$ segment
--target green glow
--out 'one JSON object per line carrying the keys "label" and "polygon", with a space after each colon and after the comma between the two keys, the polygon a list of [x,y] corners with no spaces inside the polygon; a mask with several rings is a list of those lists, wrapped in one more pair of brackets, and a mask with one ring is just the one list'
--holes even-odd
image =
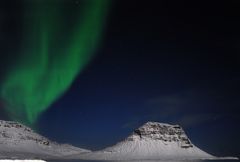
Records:
{"label": "green glow", "polygon": [[16,60],[16,65],[9,69],[6,77],[1,86],[1,98],[7,102],[6,108],[13,120],[18,120],[27,124],[33,124],[41,113],[45,110],[69,88],[71,84],[78,74],[90,60],[100,37],[108,5],[108,0],[88,0],[74,4],[66,3],[67,1],[61,0],[57,1],[53,0],[24,0],[24,7],[25,15],[23,19],[23,25],[24,29],[23,34],[24,40],[22,41],[21,58]]}

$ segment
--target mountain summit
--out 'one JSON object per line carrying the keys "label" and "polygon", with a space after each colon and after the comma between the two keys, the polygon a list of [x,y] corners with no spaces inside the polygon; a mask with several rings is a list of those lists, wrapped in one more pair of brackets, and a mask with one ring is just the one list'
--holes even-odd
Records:
{"label": "mountain summit", "polygon": [[178,125],[171,125],[162,123],[154,122],[147,122],[142,126],[137,129],[134,130],[133,134],[129,136],[126,140],[130,141],[145,140],[161,141],[165,143],[166,145],[169,143],[174,142],[178,143],[178,146],[182,148],[191,148],[194,146],[193,145],[190,140],[187,136],[183,129]]}

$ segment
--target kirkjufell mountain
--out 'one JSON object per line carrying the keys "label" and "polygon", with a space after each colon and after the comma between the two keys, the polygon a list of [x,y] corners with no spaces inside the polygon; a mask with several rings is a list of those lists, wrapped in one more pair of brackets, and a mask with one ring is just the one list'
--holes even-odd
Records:
{"label": "kirkjufell mountain", "polygon": [[203,151],[194,145],[187,136],[183,129],[178,125],[173,125],[155,122],[147,122],[142,126],[134,130],[132,134],[122,141],[113,146],[104,149],[99,151],[83,154],[82,153],[79,157],[86,159],[116,160],[140,160],[142,159],[147,160],[152,159],[157,160],[155,159],[168,160],[181,160],[190,159],[188,160],[197,159],[214,159],[215,157]]}

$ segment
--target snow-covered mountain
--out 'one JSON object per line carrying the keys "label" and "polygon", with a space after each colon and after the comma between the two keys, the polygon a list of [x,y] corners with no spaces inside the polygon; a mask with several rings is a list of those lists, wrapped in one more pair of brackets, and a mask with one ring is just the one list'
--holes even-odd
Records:
{"label": "snow-covered mountain", "polygon": [[[183,130],[179,125],[173,125],[155,122],[148,122],[134,131],[129,137],[113,146],[104,149],[99,151],[92,151],[79,148],[66,144],[59,144],[48,139],[36,133],[28,127],[16,122],[6,121],[0,120],[0,159],[36,159],[74,159],[97,160],[184,160],[207,159],[214,159],[217,158],[197,148],[189,139]],[[230,157],[228,158],[220,158],[223,159],[238,159]]]}
{"label": "snow-covered mountain", "polygon": [[138,160],[142,159],[146,160],[153,159],[172,160],[195,159],[211,159],[215,158],[215,157],[201,150],[193,144],[187,136],[183,129],[178,125],[173,125],[155,122],[147,122],[142,126],[134,131],[131,135],[124,140],[111,147],[105,148],[104,150],[83,154],[77,157],[85,159],[118,160]]}
{"label": "snow-covered mountain", "polygon": [[10,157],[13,158],[45,158],[43,159],[52,158],[56,158],[69,155],[82,153],[83,152],[89,152],[89,150],[82,149],[66,144],[59,144],[55,142],[53,142],[46,138],[36,133],[28,127],[25,126],[17,122],[8,121],[4,121],[0,120],[0,157],[1,159]]}

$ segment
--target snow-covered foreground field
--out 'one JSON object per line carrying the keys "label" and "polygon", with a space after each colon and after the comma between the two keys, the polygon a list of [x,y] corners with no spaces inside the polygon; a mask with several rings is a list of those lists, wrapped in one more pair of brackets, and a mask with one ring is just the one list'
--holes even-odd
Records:
{"label": "snow-covered foreground field", "polygon": [[118,161],[106,161],[92,160],[94,161],[88,160],[50,160],[46,161],[42,160],[11,160],[5,159],[7,160],[0,160],[0,162],[235,162],[237,161],[232,159],[218,160],[183,160],[179,161],[171,160],[166,161],[160,160],[134,160],[130,161],[126,160],[122,161],[116,160]]}
{"label": "snow-covered foreground field", "polygon": [[67,161],[63,160],[64,161],[60,160],[58,161],[54,160],[54,161],[51,160],[47,162],[237,162],[240,160],[235,161],[237,160],[232,160],[228,159],[230,160],[184,160],[178,161],[170,160],[166,161],[160,160],[141,160],[125,161],[117,161],[119,160],[115,161],[98,161],[98,160],[96,161],[92,160],[94,161],[89,160],[91,161],[85,160],[65,160]]}
{"label": "snow-covered foreground field", "polygon": [[4,160],[0,160],[0,162],[45,162],[47,161],[41,160],[16,160],[2,159]]}

